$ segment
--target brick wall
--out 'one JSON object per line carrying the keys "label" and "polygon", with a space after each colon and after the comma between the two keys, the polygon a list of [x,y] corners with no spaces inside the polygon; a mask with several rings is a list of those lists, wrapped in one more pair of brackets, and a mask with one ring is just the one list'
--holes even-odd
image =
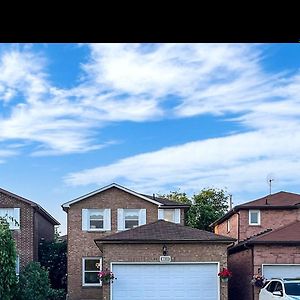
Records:
{"label": "brick wall", "polygon": [[34,240],[33,229],[33,213],[34,209],[28,204],[5,194],[0,193],[0,207],[5,208],[20,208],[20,229],[13,230],[13,235],[16,242],[17,253],[20,257],[20,268],[24,267],[28,263],[34,259],[33,240]]}
{"label": "brick wall", "polygon": [[[300,209],[293,210],[260,210],[261,218],[261,225],[256,226],[249,226],[249,210],[239,210],[240,218],[240,224],[239,241],[244,240],[265,230],[270,228],[274,230],[280,227],[285,226],[297,220],[300,220]],[[238,213],[237,213],[230,217],[231,230],[227,233],[227,219],[223,222],[215,227],[215,233],[223,235],[232,237],[238,239]]]}
{"label": "brick wall", "polygon": [[227,220],[220,224],[216,226],[214,231],[215,233],[233,238],[238,239],[238,215],[237,213],[233,215],[228,219],[230,223],[230,230],[228,233],[227,228]]}
{"label": "brick wall", "polygon": [[[174,262],[220,262],[220,268],[227,267],[227,245],[223,244],[168,244],[168,253]],[[161,254],[162,256],[162,250],[163,244],[104,244],[103,249],[104,263],[103,267],[110,269],[110,262],[117,262],[125,261],[131,262],[158,262]],[[221,295],[221,300],[227,300],[227,283],[220,283]],[[109,286],[103,285],[103,300],[110,300],[109,291]]]}
{"label": "brick wall", "polygon": [[[147,223],[156,221],[158,217],[158,206],[117,188],[111,188],[98,194],[92,196],[72,205],[71,206],[68,211],[68,294],[70,300],[87,299],[102,299],[101,293],[102,289],[95,287],[82,287],[82,257],[96,257],[101,256],[101,252],[95,244],[93,239],[98,239],[105,235],[111,234],[117,232],[117,208],[134,208],[138,209],[142,208],[146,208],[146,219]],[[87,209],[90,208],[111,208],[111,223],[112,231],[106,232],[87,232],[82,231],[82,209]]]}
{"label": "brick wall", "polygon": [[34,260],[38,260],[38,247],[41,240],[41,239],[45,239],[46,241],[50,241],[54,239],[54,225],[51,223],[45,218],[37,211],[35,211],[34,214]]}
{"label": "brick wall", "polygon": [[253,287],[250,283],[253,275],[253,266],[252,249],[247,249],[237,253],[232,254],[228,256],[228,266],[229,270],[233,273],[231,278],[229,280],[229,300],[252,300],[253,291]]}

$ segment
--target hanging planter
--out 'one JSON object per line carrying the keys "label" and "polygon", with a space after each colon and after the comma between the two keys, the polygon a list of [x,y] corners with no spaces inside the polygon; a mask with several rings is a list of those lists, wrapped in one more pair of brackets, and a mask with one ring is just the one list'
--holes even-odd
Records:
{"label": "hanging planter", "polygon": [[220,278],[221,282],[228,282],[229,277],[232,275],[232,271],[231,273],[228,269],[224,268],[223,268],[221,272],[218,273],[218,275]]}
{"label": "hanging planter", "polygon": [[107,285],[111,283],[109,282],[113,283],[113,280],[116,279],[113,273],[111,272],[107,269],[104,271],[100,271],[98,274],[99,280],[101,281],[102,285]]}

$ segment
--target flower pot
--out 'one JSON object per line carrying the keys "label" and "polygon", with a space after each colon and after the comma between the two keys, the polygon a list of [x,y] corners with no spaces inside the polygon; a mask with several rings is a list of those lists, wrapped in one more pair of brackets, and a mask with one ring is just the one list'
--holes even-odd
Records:
{"label": "flower pot", "polygon": [[228,277],[221,277],[221,282],[228,282]]}

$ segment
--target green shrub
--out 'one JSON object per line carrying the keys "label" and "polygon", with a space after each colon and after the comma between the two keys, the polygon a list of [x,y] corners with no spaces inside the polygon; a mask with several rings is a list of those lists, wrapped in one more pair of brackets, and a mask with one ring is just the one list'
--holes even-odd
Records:
{"label": "green shrub", "polygon": [[51,288],[50,293],[48,297],[48,300],[65,300],[66,298],[66,293],[64,289],[52,289]]}
{"label": "green shrub", "polygon": [[48,273],[44,268],[42,268],[38,262],[30,262],[20,274],[19,281],[18,295],[17,300],[44,300],[48,298],[50,294],[50,284],[49,280]]}
{"label": "green shrub", "polygon": [[10,228],[9,230],[9,225],[5,219],[0,217],[0,300],[9,300],[14,299],[14,295],[16,288],[17,281],[16,270],[16,249],[15,242],[12,235]]}

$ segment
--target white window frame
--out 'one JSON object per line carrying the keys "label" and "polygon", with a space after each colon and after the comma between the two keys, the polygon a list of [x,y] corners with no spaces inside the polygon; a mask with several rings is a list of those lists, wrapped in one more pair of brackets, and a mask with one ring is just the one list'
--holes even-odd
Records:
{"label": "white window frame", "polygon": [[[139,225],[140,227],[140,209],[124,209],[123,220],[123,226],[124,230],[127,230],[138,227]],[[125,220],[126,222],[126,212],[128,212],[129,211],[136,211],[137,213],[138,225],[131,228],[127,228],[125,227],[126,223]]]}
{"label": "white window frame", "polygon": [[[254,226],[259,226],[261,223],[261,215],[260,210],[249,210],[249,225]],[[258,214],[257,219],[258,219],[258,223],[252,223],[251,220],[251,213],[256,213]]]}
{"label": "white window frame", "polygon": [[136,227],[132,227],[135,228],[139,226],[147,224],[146,223],[147,214],[147,210],[146,209],[134,208],[121,208],[123,209],[118,209],[117,215],[118,213],[117,219],[118,223],[117,226],[117,230],[120,231],[129,230],[133,228],[125,228],[125,219],[126,211],[131,210],[136,210],[138,214],[138,224]]}
{"label": "white window frame", "polygon": [[96,272],[94,271],[86,271],[85,268],[85,261],[88,260],[99,260],[100,265],[99,272],[102,271],[102,257],[83,257],[82,260],[82,286],[91,287],[98,287],[103,285],[99,279],[99,283],[85,283],[85,272]]}
{"label": "white window frame", "polygon": [[[167,208],[167,210],[173,210],[173,221],[171,221],[171,222],[179,224],[181,223],[181,209],[177,209]],[[164,213],[166,209],[158,209],[158,219],[160,219],[165,220]]]}
{"label": "white window frame", "polygon": [[[100,231],[111,231],[111,211],[110,209],[94,208],[90,208],[86,209],[82,209],[82,230],[85,231],[99,232]],[[93,211],[101,211],[102,214],[103,212],[103,228],[90,228],[90,217]]]}
{"label": "white window frame", "polygon": [[230,219],[227,219],[227,233],[229,233],[231,228]]}

